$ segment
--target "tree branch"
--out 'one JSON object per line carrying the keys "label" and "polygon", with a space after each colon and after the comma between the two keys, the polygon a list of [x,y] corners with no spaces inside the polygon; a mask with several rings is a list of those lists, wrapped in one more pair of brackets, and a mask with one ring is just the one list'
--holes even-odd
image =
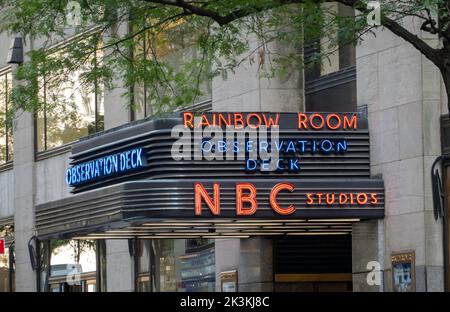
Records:
{"label": "tree branch", "polygon": [[[303,3],[305,0],[280,0],[274,3],[269,7],[266,5],[255,5],[251,10],[247,9],[238,9],[226,15],[222,15],[217,12],[208,9],[205,5],[197,6],[182,0],[143,0],[145,2],[178,7],[189,13],[200,16],[208,17],[216,21],[219,25],[223,26],[243,17],[272,8],[295,3]],[[384,16],[381,21],[382,25],[398,36],[411,44],[436,65],[440,68],[443,67],[441,55],[441,50],[432,48],[424,41],[416,35],[413,34],[394,20],[386,16]],[[356,9],[362,12],[367,13],[366,3],[359,0],[337,0],[335,1]],[[317,0],[318,3],[331,2],[327,0]]]}
{"label": "tree branch", "polygon": [[227,22],[223,16],[216,12],[208,9],[203,6],[201,7],[192,5],[192,4],[184,2],[183,0],[143,0],[144,2],[158,4],[171,6],[176,7],[183,9],[185,13],[194,14],[199,16],[208,17],[214,20],[222,26],[232,21]]}
{"label": "tree branch", "polygon": [[385,17],[382,21],[382,25],[389,29],[393,33],[411,44],[438,67],[441,68],[443,64],[442,65],[442,60],[440,56],[440,49],[435,49],[430,46],[416,35],[413,34],[407,30],[397,22],[389,18]]}
{"label": "tree branch", "polygon": [[[269,9],[289,4],[299,3],[303,3],[305,0],[278,0],[278,3],[274,3],[269,6],[262,4],[253,6],[251,10],[247,9],[238,9],[226,15],[222,15],[215,11],[207,9],[205,2],[200,6],[196,6],[182,0],[143,0],[144,2],[171,6],[180,8],[189,13],[196,15],[210,18],[217,22],[219,25],[223,26],[243,17]],[[328,1],[318,1],[321,2],[330,2]]]}
{"label": "tree branch", "polygon": [[[396,21],[386,16],[382,16],[381,24],[388,29],[397,36],[403,39],[412,45],[418,50],[427,58],[435,64],[438,68],[442,68],[444,66],[442,57],[441,56],[441,49],[435,49],[430,46],[424,41],[416,35],[412,33],[405,28]],[[354,8],[364,13],[367,13],[367,7],[365,3],[359,0],[337,0],[335,1]]]}

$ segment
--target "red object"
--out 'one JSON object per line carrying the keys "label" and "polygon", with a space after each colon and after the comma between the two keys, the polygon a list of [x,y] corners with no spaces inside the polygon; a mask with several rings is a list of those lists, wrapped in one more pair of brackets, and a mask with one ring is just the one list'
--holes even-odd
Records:
{"label": "red object", "polygon": [[5,252],[5,239],[0,239],[0,254],[4,254]]}

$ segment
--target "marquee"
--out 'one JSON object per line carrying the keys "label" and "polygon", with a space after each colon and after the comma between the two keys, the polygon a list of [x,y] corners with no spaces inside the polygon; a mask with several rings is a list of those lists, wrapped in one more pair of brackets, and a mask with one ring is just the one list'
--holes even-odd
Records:
{"label": "marquee", "polygon": [[36,210],[36,223],[38,234],[45,237],[184,237],[274,235],[325,233],[349,233],[352,223],[364,219],[382,218],[384,214],[384,188],[382,179],[370,177],[369,137],[367,119],[358,113],[296,113],[234,112],[198,114],[187,112],[146,120],[114,129],[81,140],[73,146],[70,166],[66,172],[66,180],[75,195],[68,198],[39,205]]}

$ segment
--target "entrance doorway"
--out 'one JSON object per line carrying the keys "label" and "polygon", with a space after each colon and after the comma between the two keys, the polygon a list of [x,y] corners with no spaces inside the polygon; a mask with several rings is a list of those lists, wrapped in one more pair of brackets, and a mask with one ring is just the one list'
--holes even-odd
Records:
{"label": "entrance doorway", "polygon": [[307,235],[289,238],[281,238],[274,241],[274,276],[275,283],[274,287],[275,291],[302,291],[315,292],[338,291],[352,291],[352,245],[351,234],[344,234],[342,235]]}

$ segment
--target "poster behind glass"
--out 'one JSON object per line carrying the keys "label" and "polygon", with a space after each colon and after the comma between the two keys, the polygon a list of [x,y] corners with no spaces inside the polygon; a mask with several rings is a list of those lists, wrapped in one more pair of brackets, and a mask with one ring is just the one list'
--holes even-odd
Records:
{"label": "poster behind glass", "polygon": [[414,252],[406,252],[402,253],[393,254],[391,258],[392,260],[393,287],[394,292],[415,292],[415,271],[414,256]]}

